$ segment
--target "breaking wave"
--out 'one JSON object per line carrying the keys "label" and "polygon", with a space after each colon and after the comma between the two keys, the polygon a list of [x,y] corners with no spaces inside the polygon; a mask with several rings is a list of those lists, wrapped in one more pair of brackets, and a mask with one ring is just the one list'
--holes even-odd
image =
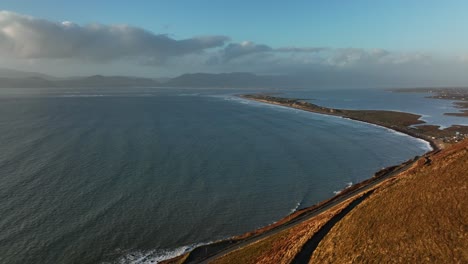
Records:
{"label": "breaking wave", "polygon": [[297,211],[301,205],[301,201],[300,203],[299,201],[293,209],[291,209],[290,214],[291,214]]}
{"label": "breaking wave", "polygon": [[208,242],[206,243],[197,243],[176,248],[171,250],[167,249],[158,249],[146,251],[137,251],[129,253],[121,257],[121,258],[114,262],[116,264],[153,264],[158,263],[162,261],[177,257],[189,252],[198,247],[210,244],[213,242]]}
{"label": "breaking wave", "polygon": [[332,192],[336,195],[340,194],[343,190],[345,190],[349,188],[353,185],[353,182],[349,182],[345,185],[347,186],[343,189],[338,191],[334,191]]}

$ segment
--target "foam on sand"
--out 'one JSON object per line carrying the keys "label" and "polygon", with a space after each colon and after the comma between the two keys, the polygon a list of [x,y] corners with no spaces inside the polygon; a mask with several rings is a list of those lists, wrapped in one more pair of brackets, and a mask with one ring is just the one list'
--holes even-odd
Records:
{"label": "foam on sand", "polygon": [[350,188],[353,184],[353,182],[349,182],[345,185],[347,186],[343,189],[338,191],[334,191],[332,192],[336,195],[340,194],[343,190]]}
{"label": "foam on sand", "polygon": [[129,253],[123,256],[114,263],[121,264],[154,264],[166,260],[180,256],[191,251],[197,247],[207,245],[213,242],[209,242],[207,243],[197,243],[189,245],[179,247],[171,250],[167,249],[157,249],[146,251],[137,251]]}
{"label": "foam on sand", "polygon": [[299,208],[301,204],[301,202],[298,202],[294,208],[292,210],[291,208],[290,214],[291,214],[297,211]]}

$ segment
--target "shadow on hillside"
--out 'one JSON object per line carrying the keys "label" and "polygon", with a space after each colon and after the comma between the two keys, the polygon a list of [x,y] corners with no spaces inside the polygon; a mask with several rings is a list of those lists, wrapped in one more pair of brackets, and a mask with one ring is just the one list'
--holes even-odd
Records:
{"label": "shadow on hillside", "polygon": [[331,219],[315,234],[306,242],[301,250],[295,257],[291,263],[296,264],[309,263],[311,257],[320,242],[328,233],[333,227],[337,223],[347,214],[354,208],[373,193],[373,191],[369,191],[361,197],[357,199],[351,203],[344,209],[340,213],[336,215]]}

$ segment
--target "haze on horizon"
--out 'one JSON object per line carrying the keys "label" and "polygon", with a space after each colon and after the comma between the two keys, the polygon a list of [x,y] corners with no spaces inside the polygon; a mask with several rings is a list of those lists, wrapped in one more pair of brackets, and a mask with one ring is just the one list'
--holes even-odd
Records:
{"label": "haze on horizon", "polygon": [[56,1],[50,0],[40,1],[4,0],[0,12],[0,67],[28,71],[35,71],[56,76],[73,76],[98,74],[155,77],[175,76],[189,72],[249,72],[268,75],[327,76],[331,78],[369,80],[370,84],[390,84],[397,79],[399,84],[416,85],[439,85],[459,86],[468,85],[468,38],[464,27],[468,22],[465,12],[468,8],[468,3],[463,1],[442,2],[438,1],[394,1],[387,3],[371,1],[298,1],[287,3],[276,1],[265,3],[246,1],[132,1]]}

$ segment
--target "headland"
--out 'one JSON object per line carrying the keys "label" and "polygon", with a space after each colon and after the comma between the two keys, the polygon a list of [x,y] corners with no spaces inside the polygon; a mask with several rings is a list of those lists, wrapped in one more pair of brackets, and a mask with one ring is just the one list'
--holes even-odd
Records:
{"label": "headland", "polygon": [[468,88],[464,87],[453,87],[451,88],[408,88],[390,89],[389,91],[401,93],[425,93],[430,95],[426,98],[445,100],[449,100],[454,101],[453,103],[455,107],[460,109],[460,112],[452,113],[444,113],[444,115],[453,116],[464,117],[468,117]]}
{"label": "headland", "polygon": [[427,125],[424,121],[420,120],[421,116],[416,114],[395,111],[377,110],[353,110],[329,108],[310,103],[301,99],[276,97],[265,94],[248,94],[239,96],[243,98],[260,102],[298,109],[315,113],[336,116],[364,122],[384,127],[418,138],[422,139],[430,143],[434,150],[445,148],[448,145],[461,141],[468,137],[468,126],[456,125],[443,129],[433,125]]}

